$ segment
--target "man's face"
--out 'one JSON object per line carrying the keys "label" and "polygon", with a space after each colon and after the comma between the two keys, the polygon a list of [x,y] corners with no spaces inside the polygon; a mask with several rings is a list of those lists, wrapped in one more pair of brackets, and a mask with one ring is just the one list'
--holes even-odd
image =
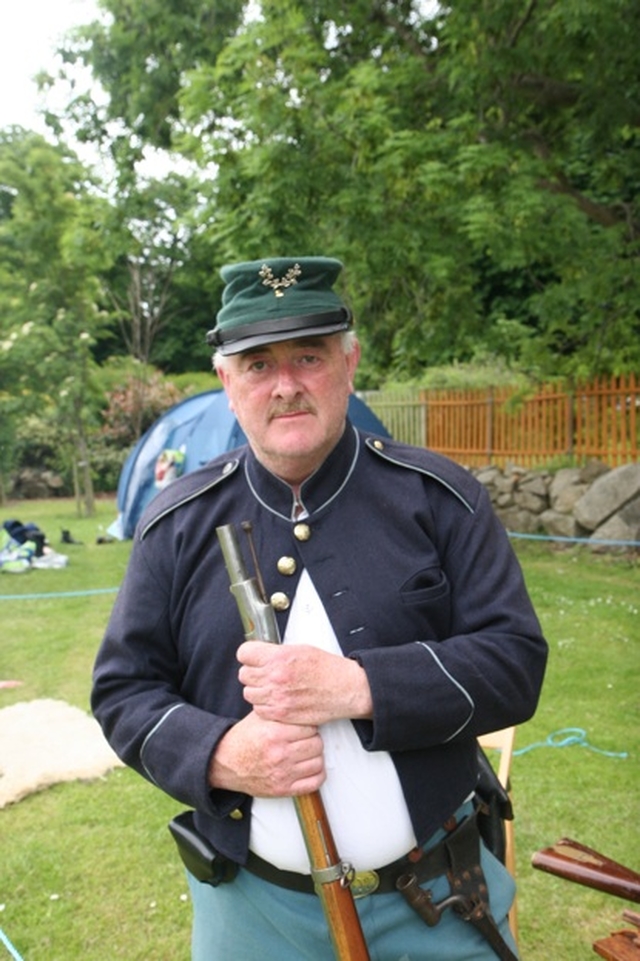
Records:
{"label": "man's face", "polygon": [[254,452],[263,465],[293,486],[298,485],[318,467],[334,447],[343,433],[349,395],[353,390],[353,378],[360,354],[357,343],[351,353],[345,355],[341,335],[296,339],[268,345],[228,357],[218,372],[229,399],[229,403],[247,437]]}

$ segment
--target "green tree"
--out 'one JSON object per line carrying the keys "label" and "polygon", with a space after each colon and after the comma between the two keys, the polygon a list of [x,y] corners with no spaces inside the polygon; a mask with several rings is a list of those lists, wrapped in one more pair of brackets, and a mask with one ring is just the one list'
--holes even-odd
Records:
{"label": "green tree", "polygon": [[[290,250],[301,254],[319,250],[342,257],[347,265],[343,284],[358,316],[369,359],[368,376],[371,382],[388,375],[417,376],[428,364],[468,360],[479,352],[494,352],[536,376],[563,375],[576,378],[637,368],[640,361],[639,283],[640,55],[640,7],[632,0],[456,0],[442,8],[420,1],[264,0],[252,17],[243,3],[202,0],[176,6],[132,5],[126,0],[102,0],[111,20],[78,33],[67,54],[87,62],[108,94],[108,106],[84,115],[84,134],[94,138],[119,122],[129,169],[145,143],[179,150],[216,175],[203,177],[201,215],[213,264]],[[214,18],[216,31],[200,30]]]}
{"label": "green tree", "polygon": [[[180,293],[183,289],[177,281],[190,259],[190,243],[193,232],[192,217],[197,200],[196,187],[190,178],[171,172],[162,180],[155,178],[139,181],[114,200],[113,215],[120,227],[116,261],[105,282],[119,325],[122,342],[128,354],[143,366],[157,361],[158,343],[162,344],[162,334],[172,322],[181,325],[189,308],[183,303]],[[165,357],[166,363],[171,367],[171,357]]]}
{"label": "green tree", "polygon": [[105,236],[109,220],[107,204],[96,194],[91,177],[75,155],[63,146],[54,146],[39,135],[14,127],[0,133],[0,377],[3,383],[1,416],[11,422],[37,410],[41,417],[50,417],[60,425],[76,482],[78,497],[82,491],[88,515],[94,510],[88,443],[94,408],[92,401],[94,365],[92,350],[103,331],[106,319],[100,307],[102,293],[100,277],[110,264]]}

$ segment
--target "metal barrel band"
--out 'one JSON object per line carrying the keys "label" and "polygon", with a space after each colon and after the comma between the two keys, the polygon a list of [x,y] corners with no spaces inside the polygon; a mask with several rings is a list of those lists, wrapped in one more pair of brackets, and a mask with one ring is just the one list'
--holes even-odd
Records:
{"label": "metal barrel band", "polygon": [[315,886],[332,883],[338,881],[345,883],[345,879],[348,879],[353,870],[351,865],[348,862],[340,861],[325,868],[311,869],[311,876]]}
{"label": "metal barrel band", "polygon": [[339,864],[334,865],[325,869],[315,870],[310,873],[316,890],[319,885],[333,882],[339,880],[342,886],[349,888],[354,899],[359,899],[374,893],[380,885],[380,878],[377,872],[373,870],[361,871],[356,871],[349,862],[344,861]]}

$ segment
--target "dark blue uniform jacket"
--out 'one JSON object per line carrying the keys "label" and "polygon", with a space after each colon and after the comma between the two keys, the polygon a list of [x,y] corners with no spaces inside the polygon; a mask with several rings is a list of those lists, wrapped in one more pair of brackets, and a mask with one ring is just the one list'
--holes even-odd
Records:
{"label": "dark blue uniform jacket", "polygon": [[[242,863],[248,849],[251,798],[208,787],[208,762],[221,736],[249,710],[237,678],[236,651],[244,636],[216,534],[216,526],[251,521],[267,593],[281,592],[293,599],[301,571],[306,568],[323,602],[345,656],[356,658],[368,675],[374,706],[373,722],[354,722],[364,749],[389,751],[398,771],[418,841],[424,842],[472,790],[476,780],[475,738],[482,733],[526,721],[536,708],[548,651],[510,544],[482,486],[463,468],[431,452],[360,433],[349,424],[340,442],[319,470],[303,484],[301,498],[308,513],[308,539],[297,539],[292,489],[262,467],[247,447],[236,450],[177,480],[155,498],[138,525],[128,568],[95,665],[92,707],[108,739],[121,759],[182,803],[196,808],[198,825],[220,851]],[[295,573],[279,573],[280,558],[294,558]],[[286,628],[287,610],[277,613],[282,636]]]}

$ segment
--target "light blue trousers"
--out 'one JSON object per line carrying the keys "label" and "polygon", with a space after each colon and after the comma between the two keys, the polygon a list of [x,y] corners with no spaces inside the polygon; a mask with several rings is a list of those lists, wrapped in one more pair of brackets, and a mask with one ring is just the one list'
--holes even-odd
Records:
{"label": "light blue trousers", "polygon": [[[194,911],[192,942],[192,961],[228,961],[233,958],[249,961],[336,961],[321,904],[315,895],[290,891],[266,882],[241,869],[234,882],[213,888],[188,876]],[[496,961],[496,953],[474,927],[450,910],[446,910],[437,926],[430,928],[410,908],[399,893],[369,895],[356,902],[371,961]],[[503,936],[515,952],[515,946],[508,927],[507,914],[516,891],[513,880],[501,863],[483,848],[481,860],[489,890],[491,910]],[[449,886],[446,877],[426,882],[436,902],[449,895]]]}

